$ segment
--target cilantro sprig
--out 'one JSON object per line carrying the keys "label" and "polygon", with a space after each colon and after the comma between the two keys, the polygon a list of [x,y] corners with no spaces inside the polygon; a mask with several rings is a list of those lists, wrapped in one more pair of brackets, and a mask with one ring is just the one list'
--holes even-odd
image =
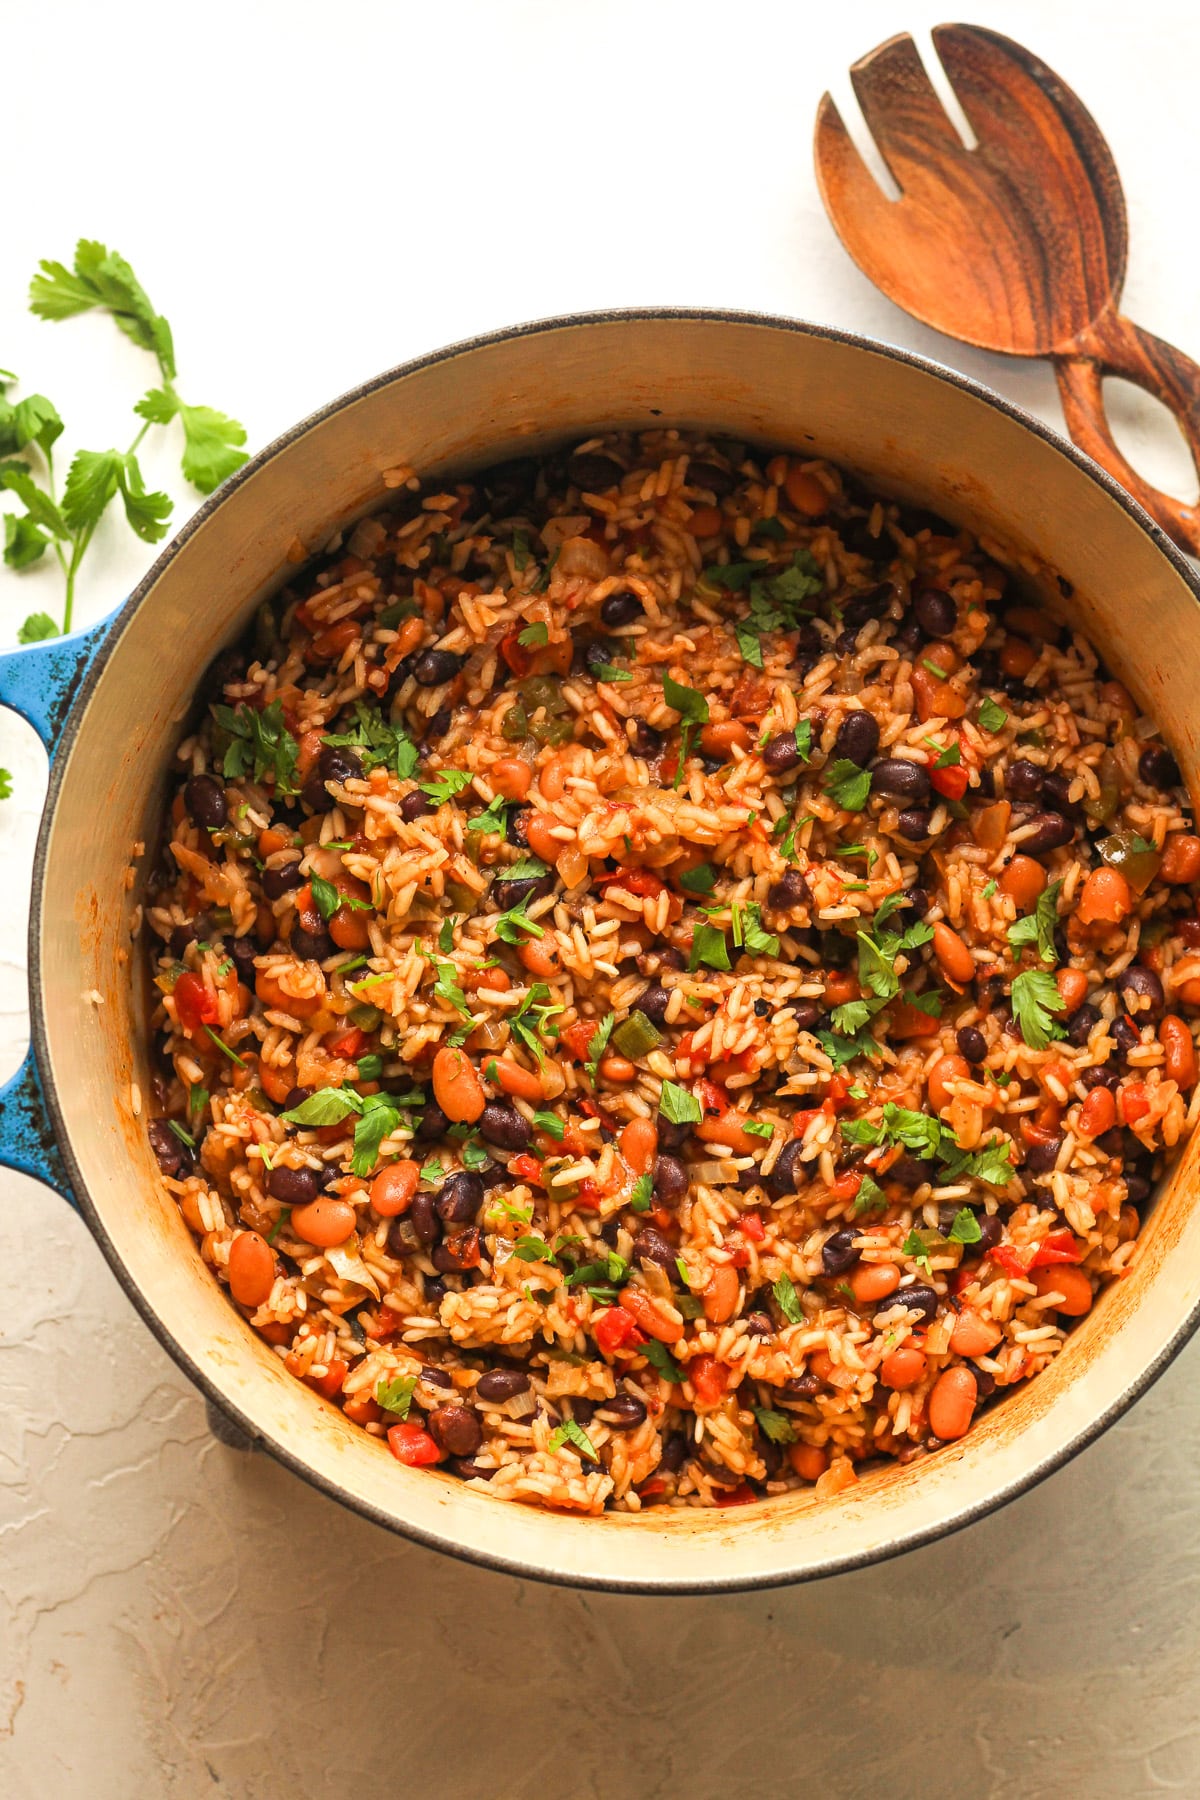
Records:
{"label": "cilantro sprig", "polygon": [[[0,376],[0,481],[0,487],[15,495],[24,511],[5,516],[4,562],[16,572],[34,566],[50,549],[64,578],[63,633],[71,630],[78,572],[105,511],[119,495],[128,526],[146,543],[158,543],[167,532],[173,504],[167,493],[147,491],[136,453],[149,431],[178,419],[183,429],[182,471],[187,481],[207,495],[246,460],[244,427],[213,408],[186,404],[179,393],[173,337],[168,321],[154,307],[126,259],[100,242],[80,239],[71,269],[56,261],[42,260],[28,290],[30,310],[43,320],[62,321],[90,311],[107,312],[127,338],[155,357],[161,385],[150,390],[134,408],[142,423],[127,449],[79,450],[72,459],[60,493],[53,449],[65,426],[49,398],[34,392],[13,405],[5,392],[16,376]],[[22,627],[19,641],[27,643],[58,634],[58,625],[45,613],[36,613]]]}
{"label": "cilantro sprig", "polygon": [[677,788],[681,785],[684,767],[698,729],[710,720],[709,704],[702,694],[676,681],[664,670],[662,674],[662,688],[665,702],[681,716],[681,743],[673,786]]}

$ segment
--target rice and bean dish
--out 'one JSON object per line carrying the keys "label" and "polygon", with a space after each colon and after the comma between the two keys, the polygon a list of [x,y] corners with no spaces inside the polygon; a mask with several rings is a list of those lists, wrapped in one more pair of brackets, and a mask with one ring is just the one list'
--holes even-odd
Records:
{"label": "rice and bean dish", "polygon": [[495,1497],[581,1511],[732,1504],[808,1485],[829,1497],[886,1457],[910,1462],[965,1434],[981,1410],[1046,1367],[1103,1288],[1130,1268],[1151,1188],[1196,1118],[1200,848],[1177,763],[1151,720],[996,545],[868,492],[830,464],[666,429],[607,437],[456,480],[388,471],[389,503],[310,560],[207,676],[198,723],[182,745],[162,856],[145,909],[157,997],[156,1159],[207,1265],[288,1370],[408,1466],[438,1466]]}

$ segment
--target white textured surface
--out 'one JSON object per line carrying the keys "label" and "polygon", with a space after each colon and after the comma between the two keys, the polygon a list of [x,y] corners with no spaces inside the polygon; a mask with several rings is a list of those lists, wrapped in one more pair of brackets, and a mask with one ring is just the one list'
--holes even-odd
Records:
{"label": "white textured surface", "polygon": [[[1200,1792],[1196,1347],[1106,1439],[1033,1494],[962,1535],[890,1565],[807,1589],[710,1601],[577,1596],[454,1565],[352,1518],[262,1457],[241,1457],[208,1437],[202,1405],[137,1319],[75,1215],[31,1182],[0,1174],[0,1792],[18,1799],[307,1795],[825,1795],[1134,1796]],[[847,63],[894,30],[936,22],[927,0],[828,9],[746,0],[734,7],[567,0],[444,7],[213,4],[197,9],[43,2],[0,14],[8,169],[0,292],[0,361],[58,400],[72,447],[128,440],[128,407],[151,379],[147,362],[101,321],[40,327],[22,311],[23,284],[39,255],[67,257],[76,234],[104,235],[127,254],[176,327],[184,395],[240,414],[256,446],[316,404],[391,363],[473,331],[557,311],[642,302],[710,303],[798,313],[891,338],[967,369],[1059,423],[1050,373],[955,349],[897,314],[849,265],[823,219],[810,168],[811,117],[823,86],[844,94]],[[1108,135],[1124,177],[1134,231],[1125,307],[1140,323],[1200,352],[1200,243],[1194,230],[1194,78],[1200,22],[1184,5],[1009,1],[984,17],[1027,42],[1077,87]],[[23,1050],[23,918],[44,763],[30,732],[3,716],[0,749],[18,794],[0,808],[0,1078]],[[108,611],[146,564],[115,529],[84,586],[82,622]],[[1133,405],[1123,431],[1147,473],[1169,482],[1186,464],[1150,407]],[[0,642],[52,593],[0,570]],[[148,476],[186,501],[165,453],[145,458]]]}

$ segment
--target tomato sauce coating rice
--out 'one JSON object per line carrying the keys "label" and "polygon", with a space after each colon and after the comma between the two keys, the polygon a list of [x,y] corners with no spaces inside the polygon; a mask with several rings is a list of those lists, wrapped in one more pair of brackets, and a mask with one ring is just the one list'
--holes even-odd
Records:
{"label": "tomato sauce coating rice", "polygon": [[829,464],[664,428],[432,482],[393,470],[388,505],[327,545],[209,671],[179,769],[147,911],[161,1061],[150,1137],[164,1179],[214,1276],[290,1371],[406,1465],[439,1467],[496,1497],[582,1511],[732,1504],[806,1485],[833,1496],[884,1458],[919,1461],[1048,1364],[1104,1289],[1131,1265],[1150,1191],[1194,1121],[1200,991],[1199,844],[1178,766],[1154,723],[1002,551],[935,517],[875,496]]}

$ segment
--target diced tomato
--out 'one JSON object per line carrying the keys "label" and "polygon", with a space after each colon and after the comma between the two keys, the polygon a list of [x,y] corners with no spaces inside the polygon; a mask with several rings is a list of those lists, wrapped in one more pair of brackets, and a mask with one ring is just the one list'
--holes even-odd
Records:
{"label": "diced tomato", "polygon": [[726,1391],[729,1373],[728,1366],[714,1357],[702,1355],[693,1359],[687,1366],[687,1376],[693,1386],[698,1401],[703,1405],[716,1406]]}
{"label": "diced tomato", "polygon": [[889,1009],[891,1024],[891,1036],[896,1039],[919,1039],[937,1035],[941,1029],[941,1020],[906,1001],[899,1000],[892,1003]]}
{"label": "diced tomato", "polygon": [[619,1349],[637,1349],[646,1342],[646,1338],[629,1312],[619,1307],[612,1307],[594,1316],[592,1323],[592,1331],[598,1346],[605,1355],[612,1355]]}
{"label": "diced tomato", "polygon": [[649,869],[623,867],[613,872],[606,873],[596,878],[599,885],[616,885],[638,897],[655,897],[663,891],[665,884],[662,878]]}
{"label": "diced tomato", "polygon": [[575,1210],[582,1212],[594,1212],[598,1210],[598,1204],[602,1196],[603,1191],[597,1182],[589,1178],[585,1178],[580,1184],[573,1203]]}
{"label": "diced tomato", "polygon": [[812,1121],[821,1116],[822,1109],[818,1108],[800,1111],[793,1115],[793,1135],[797,1138],[802,1138]]}
{"label": "diced tomato", "polygon": [[703,1064],[708,1060],[709,1052],[707,1048],[696,1049],[694,1041],[696,1034],[690,1031],[683,1034],[677,1043],[675,1055],[677,1062],[681,1064],[689,1064],[693,1062]]}
{"label": "diced tomato", "polygon": [[354,1395],[344,1402],[343,1409],[348,1417],[354,1422],[361,1425],[377,1422],[381,1416],[381,1410],[376,1401],[369,1395]]}
{"label": "diced tomato", "polygon": [[718,1083],[703,1077],[696,1085],[696,1092],[702,1107],[706,1112],[724,1113],[729,1109],[730,1103],[725,1089]]}
{"label": "diced tomato", "polygon": [[327,1046],[330,1054],[351,1061],[355,1061],[368,1041],[365,1033],[359,1027],[351,1027],[329,1041]]}
{"label": "diced tomato", "polygon": [[931,767],[929,773],[931,783],[935,790],[951,801],[961,800],[967,788],[969,779],[967,768],[961,764],[941,768]]}
{"label": "diced tomato", "polygon": [[200,976],[190,971],[185,971],[177,980],[173,992],[178,1020],[182,1028],[189,1036],[204,1026],[214,1024],[219,1016],[217,1003]]}
{"label": "diced tomato", "polygon": [[742,1214],[739,1221],[740,1228],[745,1236],[755,1242],[763,1241],[765,1234],[765,1227],[760,1214],[752,1210]]}
{"label": "diced tomato", "polygon": [[1072,1232],[1066,1229],[1050,1232],[1038,1247],[1029,1264],[1033,1268],[1067,1263],[1074,1264],[1082,1260],[1084,1249]]}
{"label": "diced tomato", "polygon": [[951,1294],[958,1295],[977,1278],[975,1268],[961,1267],[955,1274],[951,1282]]}
{"label": "diced tomato", "polygon": [[584,1062],[589,1059],[589,1047],[597,1028],[596,1022],[588,1020],[579,1020],[563,1028],[560,1034],[559,1041],[575,1061]]}
{"label": "diced tomato", "polygon": [[1014,1277],[1022,1279],[1027,1275],[1030,1262],[1032,1258],[1029,1251],[1020,1251],[1013,1245],[999,1245],[988,1252],[988,1258]]}
{"label": "diced tomato", "polygon": [[847,1101],[849,1089],[852,1084],[843,1073],[839,1072],[830,1077],[826,1090],[826,1099],[830,1104],[834,1112],[840,1109]]}
{"label": "diced tomato", "polygon": [[851,1199],[857,1194],[863,1180],[863,1174],[856,1170],[849,1170],[838,1176],[833,1185],[832,1191],[836,1198],[843,1201]]}
{"label": "diced tomato", "polygon": [[532,660],[529,650],[519,642],[519,629],[515,627],[500,640],[499,648],[500,654],[509,669],[520,679],[529,673]]}
{"label": "diced tomato", "polygon": [[636,1491],[643,1502],[660,1496],[666,1492],[666,1482],[662,1477],[654,1476],[644,1483]]}
{"label": "diced tomato", "polygon": [[747,1483],[743,1483],[733,1490],[713,1490],[713,1497],[714,1503],[717,1507],[726,1508],[751,1503],[758,1497]]}
{"label": "diced tomato", "polygon": [[348,1371],[347,1365],[339,1361],[331,1361],[326,1375],[320,1378],[308,1377],[307,1384],[324,1396],[331,1399],[340,1393]]}
{"label": "diced tomato", "polygon": [[387,1435],[388,1445],[394,1456],[405,1465],[413,1467],[430,1466],[443,1460],[443,1454],[431,1435],[415,1423],[400,1422],[388,1428]]}
{"label": "diced tomato", "polygon": [[510,1166],[511,1171],[522,1181],[540,1185],[542,1178],[542,1165],[531,1154],[523,1153],[514,1158]]}
{"label": "diced tomato", "polygon": [[750,1251],[743,1246],[733,1249],[730,1259],[733,1266],[737,1268],[746,1268],[750,1261]]}
{"label": "diced tomato", "polygon": [[1144,1083],[1137,1081],[1129,1083],[1118,1092],[1118,1110],[1123,1123],[1129,1125],[1135,1124],[1150,1112],[1150,1103],[1147,1097]]}

